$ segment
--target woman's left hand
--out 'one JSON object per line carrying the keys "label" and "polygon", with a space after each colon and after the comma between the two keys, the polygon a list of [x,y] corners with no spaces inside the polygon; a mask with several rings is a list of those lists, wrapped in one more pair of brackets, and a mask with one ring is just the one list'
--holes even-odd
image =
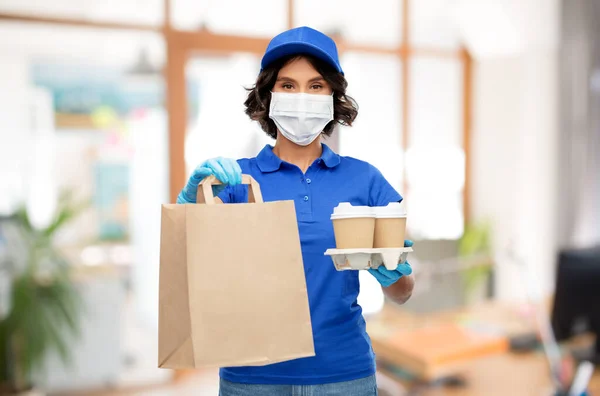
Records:
{"label": "woman's left hand", "polygon": [[[399,264],[395,270],[390,270],[386,269],[384,265],[380,265],[377,269],[370,268],[369,271],[377,280],[383,287],[388,287],[396,282],[403,276],[407,276],[412,274],[412,268],[407,260],[405,263]],[[413,247],[413,241],[409,240],[405,240],[404,245],[406,247]]]}

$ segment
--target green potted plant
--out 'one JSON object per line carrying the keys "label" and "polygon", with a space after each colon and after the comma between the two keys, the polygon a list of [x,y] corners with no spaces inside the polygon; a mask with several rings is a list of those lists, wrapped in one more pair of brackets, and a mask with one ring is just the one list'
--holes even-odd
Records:
{"label": "green potted plant", "polygon": [[459,240],[458,249],[458,254],[460,258],[466,265],[461,274],[465,292],[465,299],[467,303],[471,303],[480,298],[483,290],[485,293],[485,286],[491,274],[493,266],[493,262],[491,246],[491,227],[488,221],[480,223],[466,225],[463,235]]}
{"label": "green potted plant", "polygon": [[78,291],[71,277],[71,267],[59,252],[54,243],[54,237],[66,224],[77,216],[86,205],[74,203],[71,193],[63,193],[60,197],[55,217],[48,226],[37,230],[32,224],[26,209],[22,208],[9,218],[13,237],[7,248],[12,253],[2,269],[9,278],[9,297],[10,304],[7,314],[0,321],[0,394],[41,394],[35,389],[34,376],[44,371],[43,364],[49,352],[57,353],[66,364],[69,360],[69,342],[78,332],[81,309]]}

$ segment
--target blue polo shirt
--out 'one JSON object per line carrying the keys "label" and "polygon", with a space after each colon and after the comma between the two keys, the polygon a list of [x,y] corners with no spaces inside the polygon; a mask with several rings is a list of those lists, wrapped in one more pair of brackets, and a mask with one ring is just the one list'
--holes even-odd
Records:
{"label": "blue polo shirt", "polygon": [[[254,158],[237,160],[244,174],[250,174],[260,185],[264,201],[294,200],[296,211],[307,286],[316,356],[259,367],[221,368],[220,375],[223,379],[238,383],[261,384],[311,385],[354,380],[375,374],[375,359],[361,309],[357,302],[359,291],[358,271],[336,271],[330,257],[323,255],[327,249],[335,247],[335,239],[330,215],[340,202],[349,202],[355,205],[384,206],[391,202],[399,202],[402,198],[375,167],[363,161],[338,155],[323,143],[321,156],[308,169],[305,174],[296,166],[280,160],[268,145]],[[226,203],[238,203],[247,202],[247,186],[228,186],[219,197]]]}

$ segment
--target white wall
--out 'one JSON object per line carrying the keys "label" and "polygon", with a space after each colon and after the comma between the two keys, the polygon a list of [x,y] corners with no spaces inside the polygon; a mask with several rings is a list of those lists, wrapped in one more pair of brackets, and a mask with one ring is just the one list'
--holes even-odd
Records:
{"label": "white wall", "polygon": [[129,126],[135,151],[130,164],[130,189],[129,200],[131,239],[134,260],[133,275],[133,284],[135,291],[136,314],[143,325],[152,330],[153,336],[157,337],[158,321],[158,304],[159,292],[158,287],[160,252],[160,220],[161,204],[168,202],[168,166],[168,151],[167,118],[164,110],[157,109],[148,112],[146,116],[139,120],[130,120]]}
{"label": "white wall", "polygon": [[[503,256],[509,246],[532,268],[543,293],[549,293],[553,288],[555,257],[557,246],[557,193],[559,186],[557,171],[559,165],[557,100],[558,90],[558,58],[556,41],[558,29],[558,1],[552,0],[537,8],[539,12],[530,27],[522,24],[523,42],[527,44],[521,51],[498,58],[485,56],[476,60],[474,70],[474,119],[472,145],[472,211],[475,219],[492,219],[494,227],[494,246],[499,256],[496,284],[498,296],[502,299],[516,299],[524,297],[523,272]],[[538,0],[523,1],[528,10],[533,4],[540,5]]]}
{"label": "white wall", "polygon": [[[515,248],[515,253],[531,264],[538,276],[544,291],[549,291],[553,282],[554,256],[557,244],[556,194],[558,181],[556,169],[558,164],[557,151],[558,130],[555,111],[557,88],[555,58],[549,54],[527,57],[478,62],[475,68],[475,113],[472,145],[472,192],[473,214],[476,219],[490,218],[494,225],[494,244],[498,253],[503,253],[510,244]],[[498,269],[497,290],[501,298],[513,298],[522,294],[520,274],[511,263],[501,260]]]}
{"label": "white wall", "polygon": [[25,199],[26,187],[23,182],[27,169],[27,159],[25,155],[16,156],[12,153],[26,153],[31,137],[31,122],[29,110],[29,98],[28,94],[30,89],[27,72],[27,62],[23,59],[19,59],[3,54],[0,58],[0,76],[7,76],[0,79],[0,181],[0,213],[10,213]]}

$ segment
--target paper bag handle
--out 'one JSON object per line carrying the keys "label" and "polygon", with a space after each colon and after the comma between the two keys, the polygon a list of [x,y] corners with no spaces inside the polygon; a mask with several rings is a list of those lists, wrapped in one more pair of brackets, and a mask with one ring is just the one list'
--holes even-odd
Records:
{"label": "paper bag handle", "polygon": [[[215,201],[212,189],[212,185],[219,185],[223,183],[214,176],[214,174],[203,179],[198,185],[197,198],[197,203],[215,204]],[[242,183],[240,184],[248,185],[248,203],[263,203],[262,195],[259,184],[252,176],[244,174],[242,177]]]}

